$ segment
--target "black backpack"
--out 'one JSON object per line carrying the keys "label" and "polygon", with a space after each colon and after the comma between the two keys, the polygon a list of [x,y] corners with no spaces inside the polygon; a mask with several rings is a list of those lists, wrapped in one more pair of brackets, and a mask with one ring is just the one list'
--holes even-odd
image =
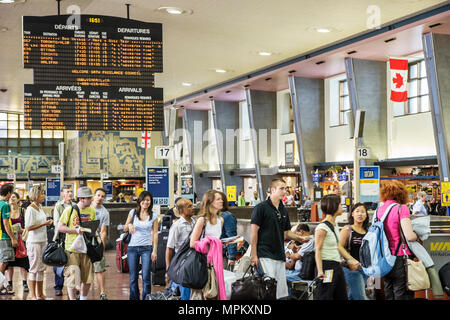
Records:
{"label": "black backpack", "polygon": [[315,277],[317,272],[316,271],[315,255],[315,251],[311,251],[306,253],[305,253],[301,260],[302,260],[302,267],[299,276],[302,280],[314,280]]}

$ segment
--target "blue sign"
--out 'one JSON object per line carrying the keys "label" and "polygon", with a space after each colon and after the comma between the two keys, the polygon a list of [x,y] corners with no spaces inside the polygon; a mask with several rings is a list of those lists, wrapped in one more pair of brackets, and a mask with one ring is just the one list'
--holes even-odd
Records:
{"label": "blue sign", "polygon": [[111,182],[103,182],[103,187],[106,191],[106,200],[109,200],[113,198],[113,183]]}
{"label": "blue sign", "polygon": [[347,172],[345,171],[343,171],[339,173],[339,181],[347,181],[348,179]]}
{"label": "blue sign", "polygon": [[61,186],[60,179],[58,178],[46,178],[46,193],[45,206],[53,206],[60,198],[60,190]]}
{"label": "blue sign", "polygon": [[312,176],[312,181],[315,182],[319,182],[320,180],[320,174],[318,173],[313,173]]}
{"label": "blue sign", "polygon": [[361,166],[360,169],[360,193],[359,202],[376,202],[379,200],[380,186],[380,170],[379,166]]}
{"label": "blue sign", "polygon": [[153,203],[154,205],[158,205],[169,206],[169,167],[146,167],[146,190],[152,194],[154,202]]}

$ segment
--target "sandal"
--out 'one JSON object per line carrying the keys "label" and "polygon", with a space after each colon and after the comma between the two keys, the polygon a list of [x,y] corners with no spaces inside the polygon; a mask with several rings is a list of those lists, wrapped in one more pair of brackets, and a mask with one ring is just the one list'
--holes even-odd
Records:
{"label": "sandal", "polygon": [[2,288],[0,291],[0,295],[14,295],[15,293],[14,291],[10,291],[6,289],[8,288]]}

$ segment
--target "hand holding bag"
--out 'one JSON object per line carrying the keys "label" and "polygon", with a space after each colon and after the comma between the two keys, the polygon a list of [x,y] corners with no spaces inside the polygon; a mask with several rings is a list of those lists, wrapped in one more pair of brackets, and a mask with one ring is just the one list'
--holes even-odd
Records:
{"label": "hand holding bag", "polygon": [[[406,252],[406,240],[401,226],[400,219],[400,212],[399,213],[399,226],[402,245],[404,263],[406,274],[406,284],[407,290],[412,291],[416,291],[425,290],[430,288],[430,282],[428,274],[421,260],[415,261],[409,258]],[[400,208],[399,206],[399,212]]]}
{"label": "hand holding bag", "polygon": [[[99,241],[97,236],[95,235],[88,235],[88,233],[87,232],[83,232],[82,236],[83,236],[85,241],[86,247],[87,248],[86,253],[90,259],[92,263],[94,263],[100,261],[103,257],[103,253],[104,249],[103,244],[101,240]],[[75,208],[77,212],[79,219],[81,225],[81,217],[79,209],[77,205],[76,205],[71,208]]]}
{"label": "hand holding bag", "polygon": [[86,253],[87,251],[87,249],[85,241],[83,235],[79,234],[73,242],[71,246],[71,249],[75,250],[82,253]]}
{"label": "hand holding bag", "polygon": [[204,288],[203,289],[203,295],[205,299],[216,299],[218,295],[218,285],[216,276],[214,268],[212,264],[208,264],[207,269],[208,267],[208,279],[206,284]]}
{"label": "hand holding bag", "polygon": [[24,241],[23,240],[21,236],[19,236],[17,241],[18,243],[16,249],[15,257],[18,258],[23,258],[27,257],[27,252]]}
{"label": "hand holding bag", "polygon": [[[268,277],[263,277],[256,273],[256,267],[250,265],[247,269],[242,278],[235,281],[232,285],[232,291],[230,300],[276,300],[276,285],[277,283],[275,279]],[[245,277],[250,269],[251,271],[251,276]]]}

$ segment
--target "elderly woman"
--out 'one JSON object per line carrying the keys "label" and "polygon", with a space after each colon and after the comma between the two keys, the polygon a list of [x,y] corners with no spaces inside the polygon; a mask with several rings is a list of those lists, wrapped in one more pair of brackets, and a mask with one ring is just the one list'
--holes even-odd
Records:
{"label": "elderly woman", "polygon": [[37,185],[32,188],[29,194],[30,199],[32,203],[28,207],[25,214],[25,227],[29,232],[27,242],[27,248],[30,267],[28,281],[29,279],[30,299],[35,300],[45,300],[46,298],[43,293],[43,284],[45,265],[42,260],[43,251],[47,243],[47,237],[46,226],[50,226],[53,222],[51,219],[47,220],[45,212],[42,209],[40,203],[45,200],[45,190],[43,185]]}

